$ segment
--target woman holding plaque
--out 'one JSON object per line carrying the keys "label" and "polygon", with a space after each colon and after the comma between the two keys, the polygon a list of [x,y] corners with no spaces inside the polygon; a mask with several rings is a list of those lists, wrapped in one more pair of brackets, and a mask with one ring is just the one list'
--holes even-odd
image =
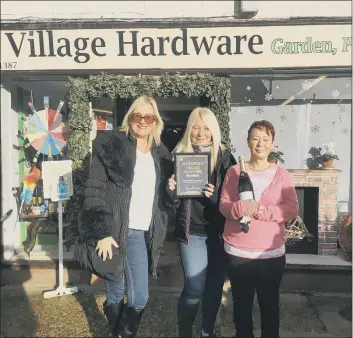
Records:
{"label": "woman holding plaque", "polygon": [[194,320],[197,313],[201,298],[203,318],[201,337],[208,337],[213,336],[216,317],[220,306],[225,275],[225,261],[222,236],[225,218],[220,214],[218,205],[220,193],[225,175],[229,167],[237,163],[234,158],[221,142],[221,131],[217,120],[211,109],[199,107],[193,110],[189,117],[185,133],[174,151],[176,153],[210,153],[210,182],[205,186],[201,197],[195,198],[182,198],[178,199],[175,197],[176,185],[175,174],[169,179],[167,190],[169,196],[177,210],[177,219],[175,233],[179,240],[179,251],[184,273],[184,288],[179,299],[178,310],[178,319],[179,337],[192,337],[192,332]]}
{"label": "woman holding plaque", "polygon": [[[227,271],[231,284],[234,306],[234,319],[238,338],[254,338],[253,330],[252,313],[254,297],[256,291],[261,314],[261,338],[279,338],[279,289],[285,265],[285,223],[298,215],[298,204],[296,192],[290,174],[286,170],[268,162],[268,156],[274,147],[275,131],[273,125],[269,122],[264,120],[255,122],[249,127],[247,140],[250,151],[250,160],[242,165],[242,171],[247,171],[252,183],[255,200],[239,200],[238,184],[241,170],[239,165],[231,167],[226,175],[220,200],[220,210],[226,219],[225,229],[223,235],[228,267]],[[240,226],[240,220],[245,216],[251,218],[248,233],[242,232]]]}
{"label": "woman holding plaque", "polygon": [[[150,97],[142,96],[135,100],[124,118],[120,129],[102,132],[95,140],[95,151],[86,188],[80,241],[95,240],[97,253],[104,260],[118,261],[112,280],[105,280],[106,294],[107,299],[104,305],[104,312],[114,337],[134,337],[138,329],[142,314],[149,297],[148,274],[155,276],[158,259],[165,238],[167,218],[164,208],[165,187],[170,173],[166,176],[165,171],[167,164],[171,162],[170,154],[160,140],[163,124],[155,100]],[[123,303],[126,290],[127,304]]]}

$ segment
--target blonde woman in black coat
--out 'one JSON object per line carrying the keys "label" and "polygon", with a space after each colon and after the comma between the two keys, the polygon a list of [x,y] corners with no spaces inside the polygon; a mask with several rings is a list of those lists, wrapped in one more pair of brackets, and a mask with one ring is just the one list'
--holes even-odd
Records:
{"label": "blonde woman in black coat", "polygon": [[[156,277],[156,268],[162,245],[165,239],[167,218],[162,201],[167,178],[164,173],[170,159],[170,154],[160,140],[163,127],[163,123],[154,98],[143,96],[135,100],[124,118],[121,129],[107,131],[97,137],[95,144],[95,152],[85,193],[85,206],[83,214],[83,232],[80,240],[97,240],[97,252],[104,260],[111,259],[114,254],[122,255],[117,268],[117,281],[105,280],[107,298],[103,308],[114,337],[134,337],[136,333],[149,296],[148,273]],[[127,293],[127,304],[122,300]]]}

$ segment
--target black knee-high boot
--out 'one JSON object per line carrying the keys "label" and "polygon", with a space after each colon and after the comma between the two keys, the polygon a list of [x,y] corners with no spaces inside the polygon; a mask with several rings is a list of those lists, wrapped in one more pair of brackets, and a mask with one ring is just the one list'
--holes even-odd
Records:
{"label": "black knee-high boot", "polygon": [[131,338],[135,337],[136,334],[144,311],[144,309],[136,309],[132,307],[130,307],[125,304],[124,308],[123,309],[121,318],[118,326],[117,335],[118,338]]}
{"label": "black knee-high boot", "polygon": [[120,303],[107,305],[105,300],[103,307],[103,310],[108,322],[108,324],[114,338],[117,337],[117,332],[122,314],[124,304],[124,300],[123,299]]}

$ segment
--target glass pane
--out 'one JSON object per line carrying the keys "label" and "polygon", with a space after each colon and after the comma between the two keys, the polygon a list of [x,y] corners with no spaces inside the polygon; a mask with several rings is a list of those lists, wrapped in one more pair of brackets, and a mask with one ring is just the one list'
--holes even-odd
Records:
{"label": "glass pane", "polygon": [[348,210],[350,196],[351,176],[351,158],[352,154],[351,143],[351,126],[352,110],[351,77],[331,77],[327,76],[299,78],[293,76],[284,78],[254,77],[232,77],[231,114],[231,138],[233,145],[236,149],[236,156],[243,154],[249,156],[247,144],[247,132],[249,127],[254,121],[264,119],[269,121],[274,125],[276,133],[276,143],[284,154],[284,164],[279,164],[288,169],[304,169],[311,166],[309,151],[311,147],[320,147],[330,142],[334,142],[334,149],[340,160],[334,160],[334,168],[342,170],[339,179],[338,206],[340,211],[344,212]]}

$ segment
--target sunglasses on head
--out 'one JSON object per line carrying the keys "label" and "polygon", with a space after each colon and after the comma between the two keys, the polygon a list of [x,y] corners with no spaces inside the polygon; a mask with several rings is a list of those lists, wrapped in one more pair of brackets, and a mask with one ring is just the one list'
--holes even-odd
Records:
{"label": "sunglasses on head", "polygon": [[131,121],[135,123],[139,123],[143,120],[142,119],[144,120],[146,124],[152,124],[154,123],[156,119],[155,120],[155,115],[151,115],[149,114],[142,116],[142,114],[138,113],[133,113],[131,116]]}

